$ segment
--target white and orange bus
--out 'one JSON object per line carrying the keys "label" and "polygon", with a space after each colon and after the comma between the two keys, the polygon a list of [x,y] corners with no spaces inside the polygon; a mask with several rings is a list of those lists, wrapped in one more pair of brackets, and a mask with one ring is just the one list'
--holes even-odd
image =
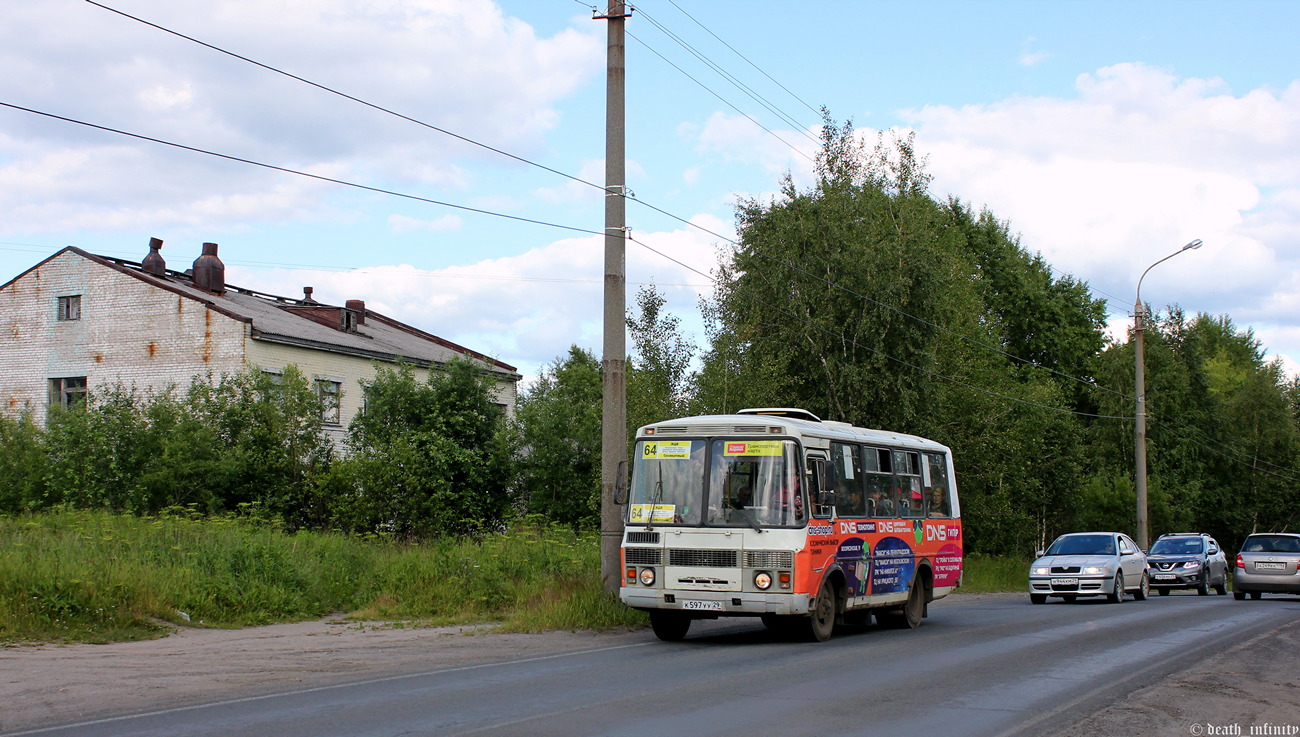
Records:
{"label": "white and orange bus", "polygon": [[927,603],[946,595],[961,583],[962,527],[951,452],[946,446],[920,437],[824,421],[803,409],[745,409],[734,415],[699,416],[660,422],[638,429],[622,546],[621,601],[649,613],[656,636],[667,641],[684,638],[693,619],[757,615],[772,629],[796,629],[817,641],[829,639],[835,624],[868,624],[873,614],[881,625],[915,628],[927,614]]}

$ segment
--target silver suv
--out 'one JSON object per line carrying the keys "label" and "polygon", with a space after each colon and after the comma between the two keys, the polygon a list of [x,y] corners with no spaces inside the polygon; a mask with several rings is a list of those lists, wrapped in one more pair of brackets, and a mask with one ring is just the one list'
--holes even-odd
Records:
{"label": "silver suv", "polygon": [[1300,533],[1257,533],[1247,537],[1236,559],[1233,580],[1234,599],[1243,600],[1248,592],[1252,599],[1259,599],[1263,593],[1277,593],[1300,594],[1300,577],[1297,573],[1300,566]]}
{"label": "silver suv", "polygon": [[1148,552],[1147,556],[1151,589],[1165,595],[1176,589],[1195,589],[1200,596],[1208,595],[1211,587],[1220,595],[1227,594],[1228,568],[1226,557],[1218,543],[1210,535],[1202,533],[1174,533],[1163,535],[1157,539]]}

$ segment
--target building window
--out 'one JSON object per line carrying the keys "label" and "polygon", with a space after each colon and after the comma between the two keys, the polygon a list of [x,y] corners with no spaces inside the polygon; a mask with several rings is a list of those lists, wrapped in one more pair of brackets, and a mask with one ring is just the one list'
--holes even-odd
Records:
{"label": "building window", "polygon": [[68,409],[85,408],[87,393],[87,377],[67,377],[50,379],[50,407],[59,406]]}
{"label": "building window", "polygon": [[357,332],[358,324],[358,315],[356,311],[345,308],[341,310],[341,316],[340,329],[344,332],[353,333]]}
{"label": "building window", "polygon": [[81,314],[81,295],[71,295],[58,297],[58,321],[73,321],[80,320]]}
{"label": "building window", "polygon": [[317,393],[321,403],[321,419],[324,424],[335,425],[341,424],[340,406],[341,392],[341,382],[328,379],[318,379],[316,381]]}

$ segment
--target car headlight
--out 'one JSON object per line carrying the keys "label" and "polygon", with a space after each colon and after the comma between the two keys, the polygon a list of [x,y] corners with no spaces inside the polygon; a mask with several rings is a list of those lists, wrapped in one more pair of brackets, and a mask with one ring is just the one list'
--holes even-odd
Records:
{"label": "car headlight", "polygon": [[640,574],[640,580],[643,585],[650,586],[654,584],[655,578],[655,572],[653,568],[647,568],[649,567],[641,569]]}
{"label": "car headlight", "polygon": [[1188,561],[1183,564],[1183,568],[1186,570],[1194,570],[1199,569],[1201,565],[1200,561]]}
{"label": "car headlight", "polygon": [[1089,575],[1105,575],[1109,573],[1109,568],[1105,566],[1089,566],[1082,569],[1082,573]]}
{"label": "car headlight", "polygon": [[1050,566],[1036,566],[1031,568],[1031,575],[1046,575],[1050,574]]}
{"label": "car headlight", "polygon": [[772,585],[773,579],[772,575],[769,572],[761,571],[754,574],[754,585],[761,590],[767,590]]}

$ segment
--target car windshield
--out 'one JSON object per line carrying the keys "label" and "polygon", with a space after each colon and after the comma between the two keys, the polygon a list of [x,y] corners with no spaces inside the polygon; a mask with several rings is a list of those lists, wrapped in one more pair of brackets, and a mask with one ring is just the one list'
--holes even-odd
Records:
{"label": "car windshield", "polygon": [[1288,536],[1250,536],[1243,546],[1243,552],[1288,553],[1300,553],[1300,538]]}
{"label": "car windshield", "polygon": [[1116,550],[1114,536],[1102,534],[1065,535],[1057,539],[1046,552],[1046,555],[1114,555]]}
{"label": "car windshield", "polygon": [[1197,555],[1204,552],[1204,544],[1203,539],[1199,538],[1166,538],[1160,539],[1151,547],[1150,554],[1155,555]]}

